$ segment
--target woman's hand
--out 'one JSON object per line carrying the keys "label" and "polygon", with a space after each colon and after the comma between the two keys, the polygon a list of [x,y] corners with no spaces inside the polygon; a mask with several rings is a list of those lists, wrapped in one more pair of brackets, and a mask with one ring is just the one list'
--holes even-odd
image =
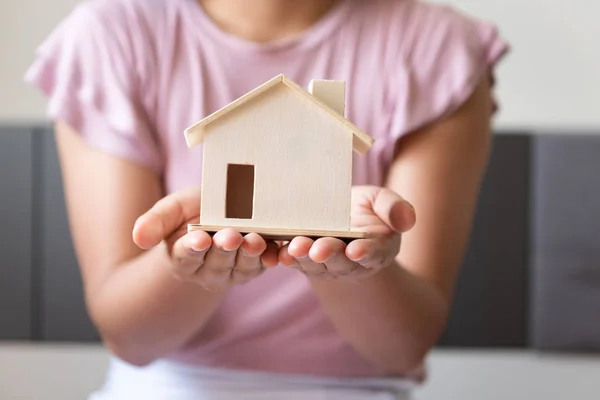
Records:
{"label": "woman's hand", "polygon": [[394,192],[386,188],[373,186],[354,186],[352,192],[351,221],[352,229],[376,234],[374,238],[352,240],[347,246],[341,239],[327,237],[314,240],[304,237],[296,237],[279,250],[279,259],[282,264],[300,270],[312,278],[333,279],[337,278],[356,279],[367,277],[392,264],[400,250],[401,233],[411,229],[415,223],[416,219],[413,207]]}
{"label": "woman's hand", "polygon": [[217,232],[212,236],[203,231],[187,231],[187,224],[198,222],[200,207],[200,187],[192,187],[171,194],[163,198],[137,220],[133,232],[133,240],[141,248],[148,249],[163,243],[172,261],[172,272],[179,278],[186,281],[192,281],[210,291],[222,290],[233,284],[242,284],[258,276],[268,267],[276,266],[278,262],[277,255],[278,247],[274,242],[266,241],[258,234],[252,233],[243,236],[233,229],[225,229]]}

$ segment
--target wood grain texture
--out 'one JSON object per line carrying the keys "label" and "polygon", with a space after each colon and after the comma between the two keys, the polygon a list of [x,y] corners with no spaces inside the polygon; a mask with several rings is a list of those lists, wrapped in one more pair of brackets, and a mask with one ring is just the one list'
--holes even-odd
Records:
{"label": "wood grain texture", "polygon": [[[184,132],[187,145],[191,148],[199,144],[204,142],[209,130],[208,127],[225,116],[268,92],[275,89],[286,88],[301,98],[308,101],[313,106],[311,109],[320,111],[326,115],[334,122],[345,128],[350,133],[353,135],[353,149],[360,154],[364,154],[370,149],[374,142],[374,139],[360,129],[350,121],[327,104],[317,97],[309,93],[295,82],[280,74],[251,91],[187,128]],[[305,115],[306,119],[312,117],[312,113],[308,112]]]}
{"label": "wood grain texture", "polygon": [[325,103],[343,117],[345,114],[345,103],[346,87],[344,81],[322,80],[312,80],[309,85],[308,92]]}
{"label": "wood grain texture", "polygon": [[[321,110],[315,110],[314,105],[283,86],[272,89],[211,124],[211,134],[205,137],[204,148],[200,224],[207,225],[309,230],[350,231],[350,210],[352,175],[352,134]],[[255,165],[253,219],[226,218],[227,166],[232,163]]]}
{"label": "wood grain texture", "polygon": [[226,228],[231,228],[243,234],[252,233],[250,232],[257,233],[265,239],[278,240],[290,240],[299,236],[312,238],[329,237],[344,239],[359,239],[373,237],[369,233],[356,231],[333,231],[321,230],[299,229],[295,230],[291,229],[261,228],[246,227],[218,226],[210,225],[190,224],[188,227],[188,231],[194,231],[201,230],[206,232],[213,233]]}

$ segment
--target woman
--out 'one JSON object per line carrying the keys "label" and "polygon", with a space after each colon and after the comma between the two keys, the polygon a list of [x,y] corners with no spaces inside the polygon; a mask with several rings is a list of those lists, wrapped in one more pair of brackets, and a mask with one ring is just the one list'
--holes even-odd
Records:
{"label": "woman", "polygon": [[[454,281],[463,256],[490,144],[490,120],[493,113],[492,70],[506,49],[493,27],[449,8],[410,0],[168,0],[88,0],[77,7],[41,46],[26,78],[49,96],[49,116],[54,120],[71,227],[84,281],[88,310],[108,349],[114,354],[106,384],[93,399],[131,399],[328,398],[405,398],[413,383],[425,379],[424,358],[443,332],[451,302]],[[255,233],[243,236],[227,228],[211,237],[205,232],[186,233],[187,223],[198,221],[202,152],[185,146],[183,129],[281,72],[305,87],[313,77],[347,81],[346,117],[377,140],[370,152],[354,159],[352,221],[354,228],[386,234],[381,238],[344,243],[332,237],[315,240],[299,237],[286,244],[267,242]]]}

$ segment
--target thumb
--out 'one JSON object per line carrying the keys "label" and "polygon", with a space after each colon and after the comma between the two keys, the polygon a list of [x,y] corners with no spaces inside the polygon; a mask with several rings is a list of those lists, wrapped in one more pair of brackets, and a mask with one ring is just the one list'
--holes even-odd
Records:
{"label": "thumb", "polygon": [[199,198],[199,189],[195,187],[191,187],[168,195],[160,200],[149,210],[138,218],[133,229],[132,235],[134,241],[140,248],[147,249],[151,248],[159,244],[193,217],[198,215],[200,205]]}
{"label": "thumb", "polygon": [[381,188],[375,197],[373,203],[373,210],[375,214],[393,230],[397,232],[404,232],[409,230],[416,224],[416,214],[412,205],[392,190],[385,188]]}

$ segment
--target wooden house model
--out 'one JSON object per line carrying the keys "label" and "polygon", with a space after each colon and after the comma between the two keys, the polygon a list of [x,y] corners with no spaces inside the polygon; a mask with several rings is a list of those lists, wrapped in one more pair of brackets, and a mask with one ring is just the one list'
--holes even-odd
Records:
{"label": "wooden house model", "polygon": [[201,190],[200,222],[189,226],[189,230],[200,229],[211,232],[230,227],[243,233],[256,232],[266,238],[286,240],[295,236],[357,238],[367,236],[362,232],[351,232],[350,227],[350,212],[353,151],[364,155],[375,141],[345,118],[345,81],[312,80],[307,91],[283,75],[278,75],[229,104],[186,129],[184,133],[189,149],[202,143],[203,159]]}

